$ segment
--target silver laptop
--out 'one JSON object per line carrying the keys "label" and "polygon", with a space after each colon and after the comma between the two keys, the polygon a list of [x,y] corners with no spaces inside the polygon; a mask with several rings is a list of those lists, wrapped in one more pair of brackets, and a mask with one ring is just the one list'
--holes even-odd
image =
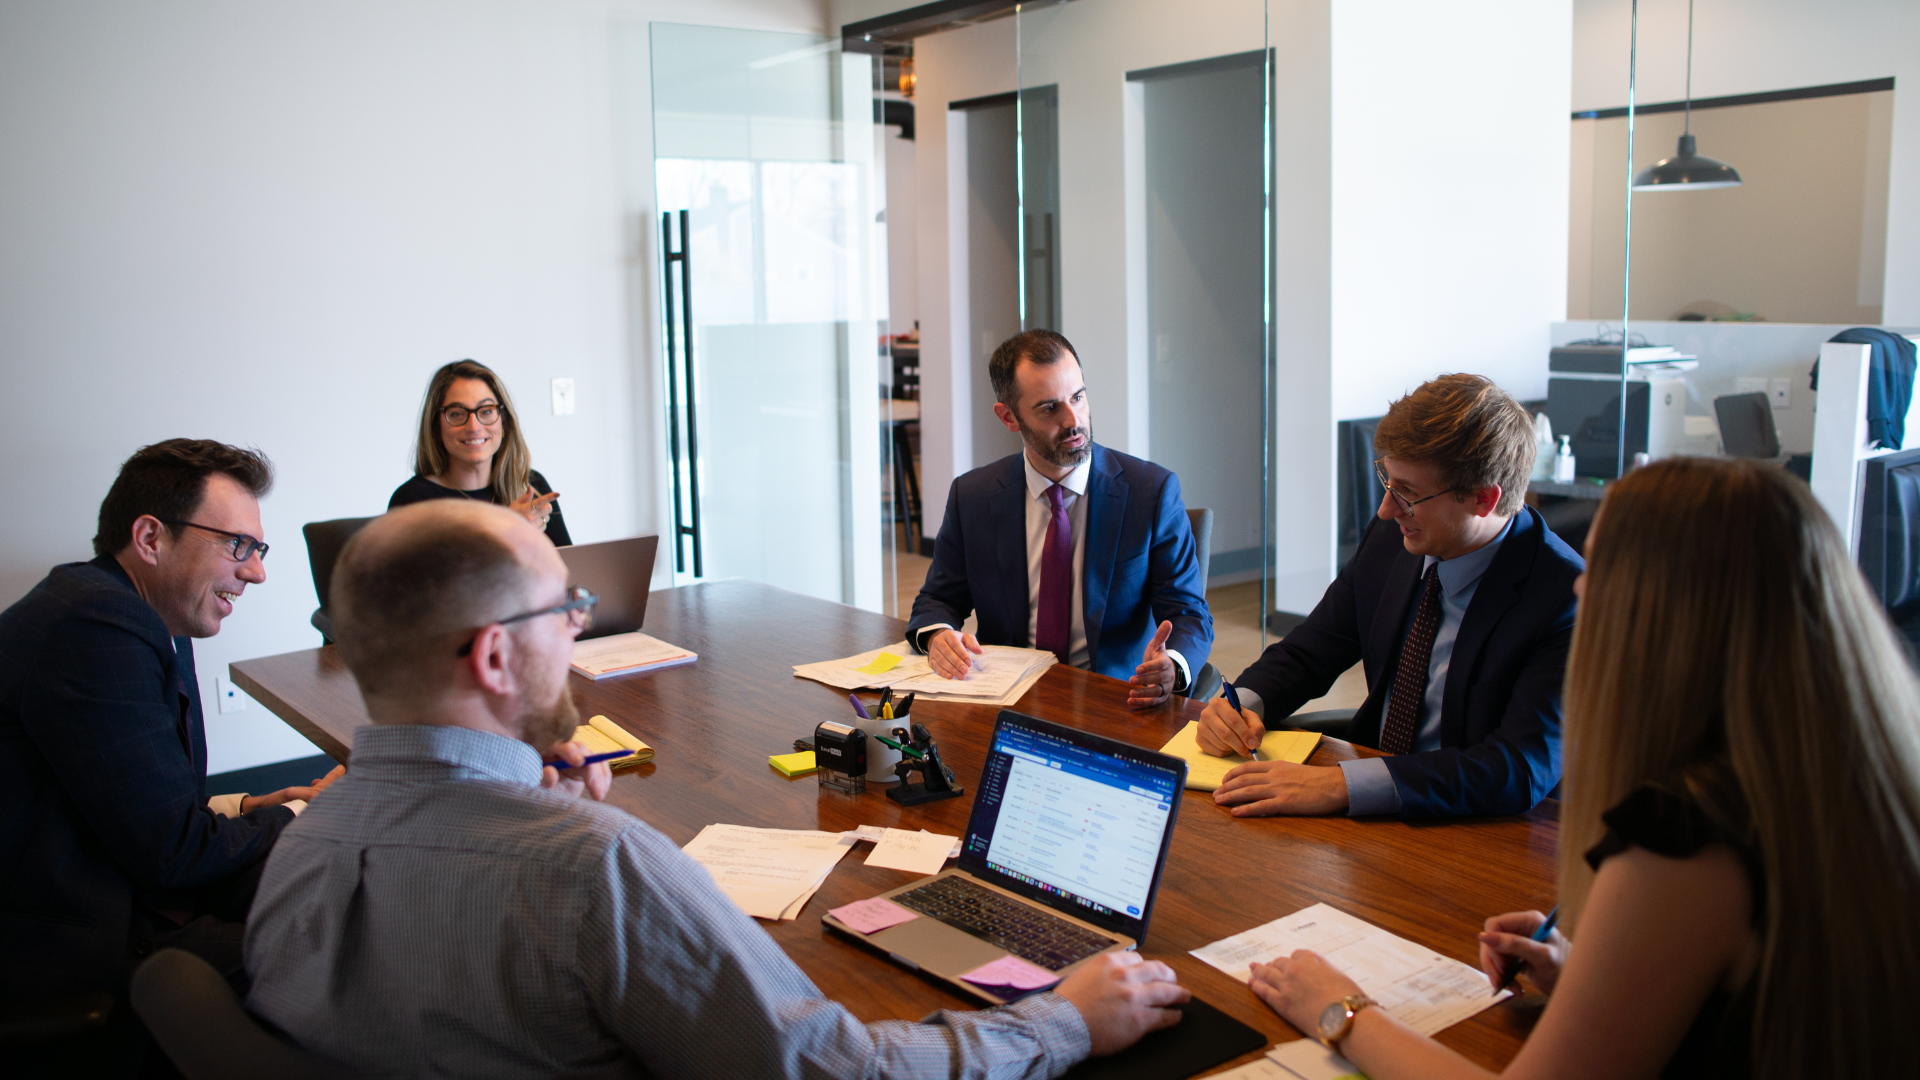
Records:
{"label": "silver laptop", "polygon": [[1185,761],[1005,709],[999,713],[956,867],[880,895],[920,916],[870,934],[860,933],[829,914],[822,921],[910,967],[997,1005],[1038,991],[972,984],[961,976],[1012,953],[1060,976],[1093,955],[1135,947],[1145,935],[1173,833],[1186,776]]}
{"label": "silver laptop", "polygon": [[592,638],[639,630],[644,622],[659,539],[657,534],[596,543],[559,547],[558,552],[568,568],[570,584],[584,586],[599,596],[593,628],[581,637]]}

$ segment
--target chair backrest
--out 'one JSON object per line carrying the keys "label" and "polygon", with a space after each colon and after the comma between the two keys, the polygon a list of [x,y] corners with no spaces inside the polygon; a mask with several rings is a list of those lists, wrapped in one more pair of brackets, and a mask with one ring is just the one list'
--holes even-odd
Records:
{"label": "chair backrest", "polygon": [[1204,589],[1209,574],[1211,534],[1213,527],[1213,512],[1208,508],[1190,508],[1186,509],[1197,547],[1199,567]]}
{"label": "chair backrest", "polygon": [[370,1075],[348,1069],[306,1053],[272,1033],[247,1013],[224,978],[205,960],[179,949],[160,949],[134,972],[129,993],[134,1008],[173,1063],[188,1080],[357,1080]]}
{"label": "chair backrest", "polygon": [[327,605],[331,576],[340,553],[349,539],[370,521],[370,517],[336,519],[310,523],[303,526],[303,532],[307,545],[312,575],[320,607],[323,611]]}

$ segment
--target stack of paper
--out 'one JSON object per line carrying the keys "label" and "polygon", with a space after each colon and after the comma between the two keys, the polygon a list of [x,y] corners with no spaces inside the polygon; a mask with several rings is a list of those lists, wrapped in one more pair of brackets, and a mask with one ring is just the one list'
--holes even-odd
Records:
{"label": "stack of paper", "polygon": [[[1227,773],[1248,760],[1240,756],[1216,757],[1201,749],[1197,736],[1199,722],[1191,721],[1160,749],[1161,753],[1182,758],[1189,763],[1186,788],[1204,791],[1215,791],[1223,782]],[[1268,731],[1263,738],[1256,760],[1304,763],[1316,747],[1321,737],[1318,733],[1301,731]]]}
{"label": "stack of paper", "polygon": [[607,763],[613,771],[633,768],[653,760],[654,752],[649,745],[636,738],[603,715],[595,715],[584,724],[577,727],[571,741],[582,743],[588,756],[623,750],[634,751],[630,756],[611,760]]}
{"label": "stack of paper", "polygon": [[620,675],[651,671],[697,661],[697,654],[638,632],[632,632],[576,642],[573,649],[572,670],[594,680]]}
{"label": "stack of paper", "polygon": [[974,668],[964,679],[950,680],[930,671],[916,677],[892,684],[896,697],[909,692],[930,700],[951,700],[1003,706],[1010,706],[1020,699],[1047,670],[1059,661],[1051,651],[1002,646],[985,646],[983,655],[974,658]]}
{"label": "stack of paper", "polygon": [[871,650],[844,659],[797,665],[793,669],[796,676],[811,679],[841,690],[878,689],[928,673],[931,669],[925,657],[913,655],[909,646],[902,642]]}
{"label": "stack of paper", "polygon": [[1512,995],[1510,991],[1492,992],[1482,971],[1390,933],[1325,904],[1317,904],[1291,915],[1192,951],[1193,956],[1246,983],[1252,962],[1267,963],[1300,949],[1313,949],[1355,982],[1386,1011],[1422,1034],[1432,1035]]}
{"label": "stack of paper", "polygon": [[750,916],[772,920],[795,919],[847,850],[840,833],[802,830],[780,830],[717,824],[708,826],[682,850],[707,869],[721,890]]}

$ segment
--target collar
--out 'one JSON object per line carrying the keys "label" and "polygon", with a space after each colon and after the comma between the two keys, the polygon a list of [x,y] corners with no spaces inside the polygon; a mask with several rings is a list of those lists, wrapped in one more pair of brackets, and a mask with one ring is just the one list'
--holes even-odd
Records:
{"label": "collar", "polygon": [[[1047,489],[1055,483],[1038,472],[1029,459],[1024,444],[1020,456],[1025,475],[1027,490],[1031,499],[1045,501]],[[1077,466],[1059,483],[1075,496],[1085,496],[1093,457],[1090,452],[1088,457]]]}
{"label": "collar", "polygon": [[451,767],[451,780],[494,780],[538,787],[543,768],[540,756],[526,743],[495,734],[450,725],[372,725],[355,732],[352,759],[353,771],[379,779],[418,778],[416,766],[434,764]]}
{"label": "collar", "polygon": [[1446,596],[1453,596],[1477,583],[1491,564],[1500,547],[1513,531],[1517,514],[1511,518],[1495,538],[1477,550],[1451,559],[1442,560],[1430,555],[1424,557],[1421,572],[1423,577],[1428,568],[1438,565],[1438,574],[1443,592]]}

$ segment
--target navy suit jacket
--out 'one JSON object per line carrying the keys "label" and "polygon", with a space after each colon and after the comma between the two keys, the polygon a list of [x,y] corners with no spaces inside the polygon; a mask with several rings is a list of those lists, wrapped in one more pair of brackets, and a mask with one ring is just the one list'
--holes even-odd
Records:
{"label": "navy suit jacket", "polygon": [[[1214,634],[1194,540],[1176,475],[1158,465],[1094,444],[1088,478],[1082,610],[1091,670],[1120,679],[1130,679],[1160,621],[1174,623],[1166,647],[1180,652],[1196,677],[1209,654]],[[924,627],[942,622],[959,628],[970,613],[978,611],[981,643],[1031,648],[1028,631],[1030,611],[1025,506],[1028,495],[1021,453],[959,476],[952,485],[930,570],[913,607],[907,638],[914,643]]]}
{"label": "navy suit jacket", "polygon": [[4,999],[121,988],[143,949],[147,912],[202,913],[207,897],[262,860],[294,813],[280,806],[230,819],[206,807],[206,746],[190,638],[170,638],[160,615],[138,595],[115,559],[59,566],[0,617],[0,994]]}
{"label": "navy suit jacket", "polygon": [[[1561,774],[1561,693],[1576,611],[1573,582],[1585,567],[1581,558],[1551,531],[1534,509],[1524,507],[1479,583],[1461,625],[1447,669],[1441,714],[1441,749],[1386,758],[1406,817],[1506,814],[1527,812],[1558,785]],[[1306,620],[1271,647],[1235,681],[1263,698],[1268,726],[1277,728],[1305,702],[1324,694],[1356,661],[1363,662],[1370,694],[1353,719],[1352,741],[1378,747],[1391,673],[1397,669],[1412,606],[1417,596],[1424,558],[1407,552],[1397,527],[1375,518],[1356,553]]]}

